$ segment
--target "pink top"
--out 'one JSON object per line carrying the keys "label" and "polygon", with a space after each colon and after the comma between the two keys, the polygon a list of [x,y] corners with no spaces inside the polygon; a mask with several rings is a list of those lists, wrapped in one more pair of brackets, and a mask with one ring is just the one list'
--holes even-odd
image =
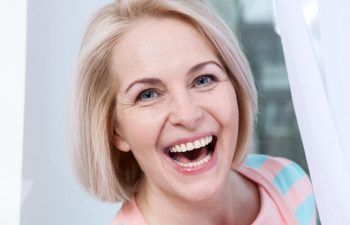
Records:
{"label": "pink top", "polygon": [[253,225],[260,225],[267,224],[267,220],[269,225],[282,225],[287,224],[281,214],[278,208],[275,203],[264,189],[260,186],[259,188],[261,205],[260,211],[257,217],[252,224]]}
{"label": "pink top", "polygon": [[[316,209],[311,184],[305,172],[296,164],[286,159],[280,158],[275,158],[264,155],[249,155],[244,163],[237,171],[258,184],[259,188],[261,203],[261,207],[258,215],[252,225],[316,225]],[[129,202],[124,202],[122,207],[113,221],[111,225],[148,225],[138,208],[134,199]]]}

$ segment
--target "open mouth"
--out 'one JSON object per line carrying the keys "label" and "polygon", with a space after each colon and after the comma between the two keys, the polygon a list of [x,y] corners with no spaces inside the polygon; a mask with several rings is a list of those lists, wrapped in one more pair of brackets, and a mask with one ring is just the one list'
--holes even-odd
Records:
{"label": "open mouth", "polygon": [[180,144],[170,147],[168,153],[169,157],[173,160],[179,165],[186,168],[193,168],[198,167],[208,162],[212,158],[215,148],[217,138],[214,136],[207,136],[209,137],[204,137],[191,142]]}

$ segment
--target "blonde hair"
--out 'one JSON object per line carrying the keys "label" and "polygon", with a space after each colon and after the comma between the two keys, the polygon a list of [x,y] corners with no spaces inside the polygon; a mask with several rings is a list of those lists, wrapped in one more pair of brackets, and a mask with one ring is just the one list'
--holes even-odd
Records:
{"label": "blonde hair", "polygon": [[249,66],[232,32],[215,14],[203,0],[116,0],[115,4],[110,4],[99,10],[90,23],[83,39],[80,52],[73,109],[73,149],[72,154],[73,164],[77,173],[79,180],[83,187],[98,198],[105,201],[115,201],[128,200],[137,190],[138,183],[143,173],[131,152],[127,153],[116,150],[111,141],[114,124],[114,114],[116,102],[116,80],[115,71],[112,71],[111,60],[112,50],[122,35],[143,18],[176,17],[186,20],[191,24],[212,44],[225,67],[236,90],[239,109],[239,131],[235,156],[233,160],[233,166],[238,165],[244,158],[249,148],[253,131],[254,117],[257,106],[256,91]]}

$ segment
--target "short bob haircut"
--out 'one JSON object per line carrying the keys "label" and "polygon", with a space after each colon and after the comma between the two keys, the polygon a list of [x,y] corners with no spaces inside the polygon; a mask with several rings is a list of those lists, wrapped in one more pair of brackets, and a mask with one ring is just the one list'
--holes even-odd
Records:
{"label": "short bob haircut", "polygon": [[117,71],[112,70],[111,59],[113,46],[117,45],[121,36],[143,19],[171,17],[183,20],[192,25],[212,46],[225,68],[236,91],[239,110],[239,131],[235,155],[232,164],[233,168],[239,165],[245,157],[250,146],[257,103],[256,90],[248,63],[238,44],[235,37],[231,31],[203,0],[118,0],[113,4],[107,5],[98,11],[89,24],[82,42],[77,71],[77,76],[72,111],[72,128],[73,144],[72,159],[79,181],[86,190],[99,199],[105,201],[127,201],[137,192],[139,180],[144,175],[131,151],[126,153],[116,149],[112,142],[112,137],[116,122],[115,114],[116,106],[116,77]]}

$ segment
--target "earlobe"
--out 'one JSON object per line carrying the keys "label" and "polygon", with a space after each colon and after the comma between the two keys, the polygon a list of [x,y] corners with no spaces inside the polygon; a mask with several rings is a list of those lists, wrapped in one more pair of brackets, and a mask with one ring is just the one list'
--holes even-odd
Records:
{"label": "earlobe", "polygon": [[117,149],[121,151],[126,152],[130,151],[131,149],[128,143],[120,134],[120,131],[119,133],[116,127],[113,131],[113,143]]}

